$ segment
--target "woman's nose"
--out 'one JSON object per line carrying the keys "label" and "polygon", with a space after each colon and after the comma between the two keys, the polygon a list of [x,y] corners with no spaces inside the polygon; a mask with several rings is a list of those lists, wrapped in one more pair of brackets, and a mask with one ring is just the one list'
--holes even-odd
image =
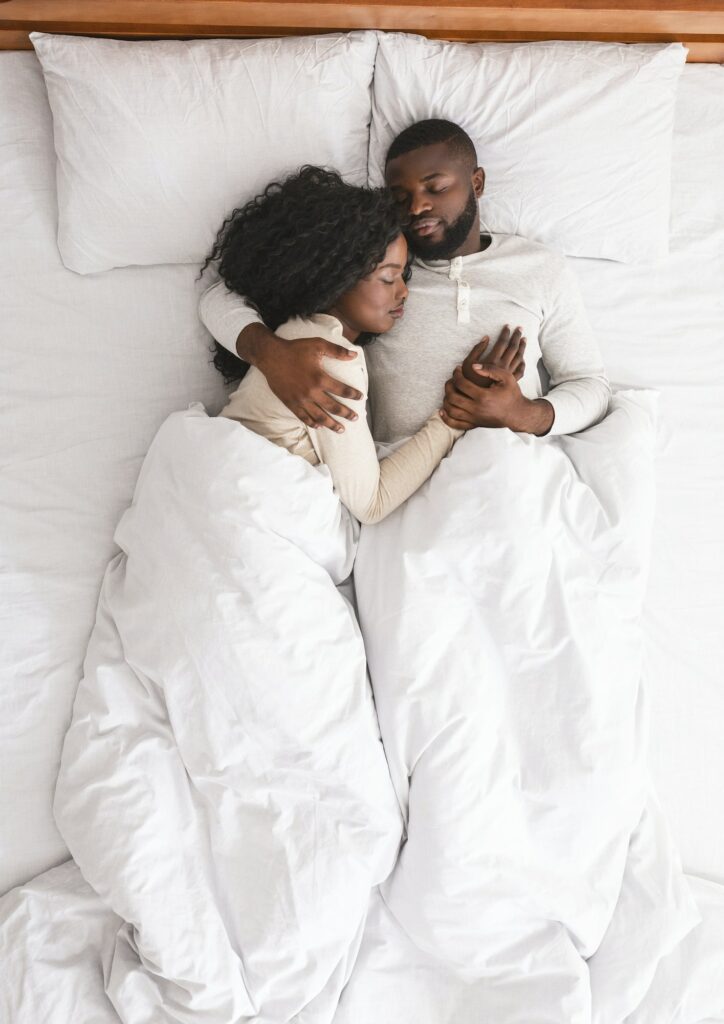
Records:
{"label": "woman's nose", "polygon": [[396,300],[401,303],[401,302],[405,301],[409,293],[409,289],[407,285],[404,281],[400,281],[398,287],[396,296]]}

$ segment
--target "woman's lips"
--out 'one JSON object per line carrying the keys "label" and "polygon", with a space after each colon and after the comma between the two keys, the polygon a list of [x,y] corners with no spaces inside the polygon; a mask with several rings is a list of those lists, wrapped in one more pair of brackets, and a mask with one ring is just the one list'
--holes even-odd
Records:
{"label": "woman's lips", "polygon": [[404,314],[404,306],[402,305],[390,311],[389,310],[389,315],[394,318],[397,319],[401,318]]}
{"label": "woman's lips", "polygon": [[411,229],[415,234],[423,236],[431,234],[439,227],[440,223],[439,219],[431,219],[427,218],[419,221],[411,225]]}

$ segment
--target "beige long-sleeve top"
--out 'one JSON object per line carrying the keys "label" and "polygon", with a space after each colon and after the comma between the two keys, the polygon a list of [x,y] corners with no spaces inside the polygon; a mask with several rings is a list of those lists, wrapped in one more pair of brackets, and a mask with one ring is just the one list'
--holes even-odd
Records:
{"label": "beige long-sleeve top", "polygon": [[378,522],[394,510],[416,491],[433,472],[461,432],[447,426],[436,411],[413,436],[391,454],[379,462],[367,417],[368,377],[364,350],[345,339],[339,319],[326,314],[318,314],[308,319],[293,318],[275,332],[283,338],[321,337],[356,352],[357,359],[346,362],[324,359],[325,369],[337,379],[359,390],[364,397],[360,400],[344,402],[359,416],[356,421],[340,420],[345,426],[343,434],[327,429],[310,429],[275,396],[262,373],[252,366],[220,415],[237,420],[248,428],[314,464],[325,463],[329,469],[336,492],[355,517],[365,524]]}

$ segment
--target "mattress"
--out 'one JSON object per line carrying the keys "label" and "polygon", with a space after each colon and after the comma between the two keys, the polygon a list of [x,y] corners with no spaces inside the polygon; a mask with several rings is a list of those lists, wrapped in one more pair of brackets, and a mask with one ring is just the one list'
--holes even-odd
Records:
{"label": "mattress", "polygon": [[[210,339],[197,318],[198,266],[129,268],[81,277],[61,266],[55,240],[57,216],[51,119],[40,69],[33,53],[0,54],[0,280],[7,379],[0,415],[3,520],[2,687],[0,694],[0,821],[0,893],[65,860],[68,854],[52,820],[51,804],[60,751],[91,627],[103,570],[114,552],[112,532],[131,495],[143,456],[160,423],[172,411],[201,400],[212,413],[224,402],[224,389],[209,363]],[[724,67],[687,66],[679,90],[673,169],[672,253],[655,267],[633,267],[592,260],[573,259],[613,384],[655,387],[661,394],[662,427],[658,455],[658,502],[650,586],[646,606],[652,773],[689,873],[724,882],[724,807],[719,792],[724,763],[719,724],[724,720],[724,687],[719,666],[724,663],[724,550],[720,537],[724,495]]]}
{"label": "mattress", "polygon": [[724,882],[724,802],[721,798],[724,758],[721,730],[724,719],[724,546],[721,525],[724,509],[724,175],[724,66],[689,65],[684,69],[678,97],[672,177],[671,257],[655,267],[630,267],[598,261],[573,260],[613,385],[653,386],[660,391],[661,431],[657,467],[658,501],[645,623],[648,646],[648,693],[651,715],[651,770],[688,872]]}
{"label": "mattress", "polygon": [[0,281],[5,368],[0,427],[2,441],[3,595],[0,619],[3,664],[0,723],[0,892],[68,857],[54,825],[51,803],[61,746],[93,621],[102,573],[113,551],[112,532],[131,496],[140,464],[152,437],[168,413],[198,399],[213,409],[223,404],[223,386],[208,361],[210,340],[197,318],[196,267],[182,265],[123,269],[83,278],[62,266],[55,239],[57,216],[52,125],[41,69],[33,53],[0,54]]}

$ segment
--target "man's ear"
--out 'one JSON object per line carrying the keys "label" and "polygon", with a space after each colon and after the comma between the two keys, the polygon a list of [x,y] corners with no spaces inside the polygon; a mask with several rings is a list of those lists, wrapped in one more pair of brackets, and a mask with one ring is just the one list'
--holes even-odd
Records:
{"label": "man's ear", "polygon": [[483,167],[477,167],[473,173],[472,180],[475,197],[479,199],[483,195],[485,184],[485,173]]}

